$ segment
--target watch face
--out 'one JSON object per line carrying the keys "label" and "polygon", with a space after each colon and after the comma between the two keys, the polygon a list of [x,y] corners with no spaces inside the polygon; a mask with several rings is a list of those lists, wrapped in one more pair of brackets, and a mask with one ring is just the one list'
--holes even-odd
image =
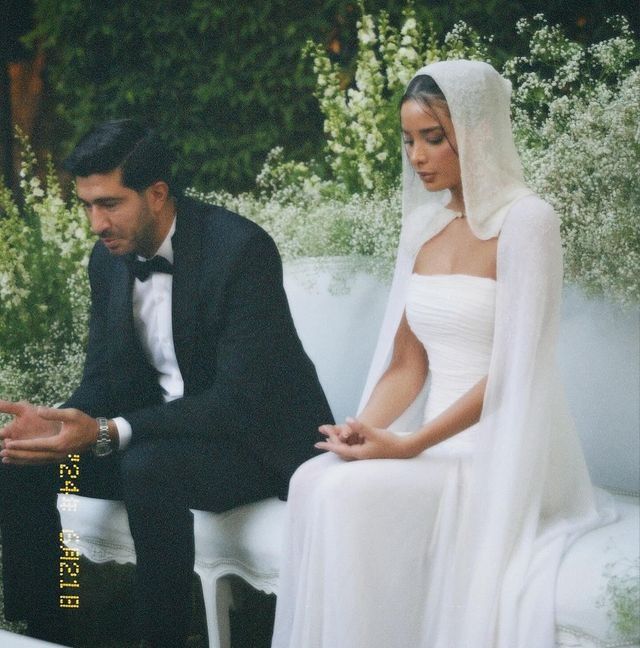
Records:
{"label": "watch face", "polygon": [[96,457],[103,457],[111,454],[112,450],[111,445],[109,441],[105,442],[99,442],[93,447],[93,452]]}

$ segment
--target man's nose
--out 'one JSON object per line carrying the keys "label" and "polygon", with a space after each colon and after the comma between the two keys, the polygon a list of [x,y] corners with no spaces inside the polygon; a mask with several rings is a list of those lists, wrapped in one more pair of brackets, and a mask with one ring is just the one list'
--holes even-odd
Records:
{"label": "man's nose", "polygon": [[86,208],[87,215],[91,231],[96,235],[99,235],[108,229],[108,223],[103,211],[97,206],[93,205]]}

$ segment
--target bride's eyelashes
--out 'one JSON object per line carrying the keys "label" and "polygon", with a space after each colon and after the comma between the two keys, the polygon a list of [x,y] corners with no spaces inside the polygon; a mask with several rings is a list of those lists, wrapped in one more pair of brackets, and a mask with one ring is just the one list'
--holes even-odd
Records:
{"label": "bride's eyelashes", "polygon": [[[442,135],[425,137],[423,141],[429,144],[437,145],[443,142],[445,138],[443,134]],[[414,141],[409,139],[404,139],[403,142],[406,147],[410,147],[414,145]]]}

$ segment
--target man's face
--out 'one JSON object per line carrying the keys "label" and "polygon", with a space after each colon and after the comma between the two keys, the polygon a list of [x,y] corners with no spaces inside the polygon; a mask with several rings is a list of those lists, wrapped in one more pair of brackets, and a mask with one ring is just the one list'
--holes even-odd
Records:
{"label": "man's face", "polygon": [[89,176],[76,178],[77,195],[85,209],[92,232],[98,236],[113,255],[121,255],[133,252],[148,257],[154,254],[158,246],[156,242],[158,238],[158,219],[151,208],[147,190],[139,193],[122,185],[120,168],[110,172],[93,174]]}

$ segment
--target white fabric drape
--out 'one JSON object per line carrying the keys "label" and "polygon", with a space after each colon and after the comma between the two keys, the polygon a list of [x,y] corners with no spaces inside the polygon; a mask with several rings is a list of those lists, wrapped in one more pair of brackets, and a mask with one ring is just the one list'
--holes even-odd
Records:
{"label": "white fabric drape", "polygon": [[[472,230],[481,240],[499,236],[494,346],[468,491],[453,478],[447,484],[442,497],[451,501],[457,516],[441,516],[431,544],[424,629],[418,646],[430,648],[551,648],[554,644],[554,585],[559,561],[567,545],[580,533],[613,517],[606,504],[597,505],[577,437],[565,404],[555,362],[555,352],[562,280],[561,246],[558,220],[551,207],[526,188],[512,137],[509,115],[510,85],[488,64],[466,61],[446,61],[427,66],[416,73],[432,75],[446,97],[457,139],[467,219]],[[362,400],[363,406],[388,363],[395,333],[404,309],[406,286],[418,249],[457,215],[445,208],[449,192],[428,193],[410,168],[405,154],[403,176],[403,227],[389,302]],[[391,427],[400,430],[415,430],[419,426],[424,394]]]}

